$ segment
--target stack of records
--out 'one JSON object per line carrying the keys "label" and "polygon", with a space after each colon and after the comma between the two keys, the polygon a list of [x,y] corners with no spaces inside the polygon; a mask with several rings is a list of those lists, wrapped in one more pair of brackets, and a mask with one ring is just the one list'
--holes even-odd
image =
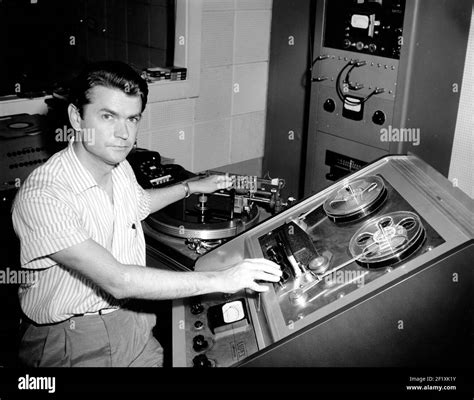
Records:
{"label": "stack of records", "polygon": [[154,82],[164,80],[170,80],[174,81],[179,80],[185,80],[187,76],[187,69],[182,67],[176,67],[153,67],[145,69],[143,73],[143,77],[149,82]]}

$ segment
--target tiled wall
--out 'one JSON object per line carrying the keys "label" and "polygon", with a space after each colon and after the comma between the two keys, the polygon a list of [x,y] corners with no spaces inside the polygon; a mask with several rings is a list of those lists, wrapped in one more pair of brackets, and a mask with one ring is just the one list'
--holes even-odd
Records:
{"label": "tiled wall", "polygon": [[261,160],[263,156],[265,127],[266,103],[272,0],[203,0],[200,88],[198,97],[180,100],[152,103],[148,105],[142,124],[138,142],[138,146],[158,151],[165,157],[171,158],[191,171],[198,172],[235,163],[241,169],[248,165],[252,171],[245,172],[260,175]]}

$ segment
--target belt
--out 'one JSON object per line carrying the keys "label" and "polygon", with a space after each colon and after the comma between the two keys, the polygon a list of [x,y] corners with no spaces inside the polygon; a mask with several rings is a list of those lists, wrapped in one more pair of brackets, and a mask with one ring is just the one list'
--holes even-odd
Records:
{"label": "belt", "polygon": [[110,308],[106,309],[103,309],[98,311],[92,312],[87,312],[82,314],[76,315],[79,316],[87,316],[100,315],[104,315],[108,314],[117,310],[117,308]]}

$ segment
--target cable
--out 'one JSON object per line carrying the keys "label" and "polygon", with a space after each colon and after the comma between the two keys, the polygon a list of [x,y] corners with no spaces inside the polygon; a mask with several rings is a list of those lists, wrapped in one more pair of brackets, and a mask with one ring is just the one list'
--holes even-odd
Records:
{"label": "cable", "polygon": [[[341,88],[340,87],[340,81],[343,73],[345,69],[354,64],[354,62],[355,61],[351,60],[342,68],[338,74],[336,81],[336,94],[337,92],[339,98],[343,103],[343,104],[347,102],[351,103],[351,102],[346,100],[345,96],[342,92]],[[354,103],[353,103],[352,105],[359,105]]]}
{"label": "cable", "polygon": [[331,56],[329,55],[320,55],[313,60],[309,69],[310,71],[311,82],[317,82],[319,81],[318,78],[314,78],[313,75],[313,68],[317,62],[322,60],[327,59]]}
{"label": "cable", "polygon": [[362,88],[363,86],[362,84],[362,86],[358,88],[355,86],[351,85],[350,80],[350,75],[353,69],[357,67],[358,68],[362,66],[366,65],[366,61],[362,61],[356,60],[354,64],[346,74],[346,76],[343,82],[348,85],[349,89],[354,90],[358,90]]}
{"label": "cable", "polygon": [[350,66],[352,66],[348,72],[347,72],[343,83],[348,84],[349,89],[351,88],[348,81],[348,77],[350,73],[355,67],[359,67],[365,65],[366,61],[350,60],[340,71],[337,77],[336,82],[336,91],[341,101],[345,104],[354,106],[358,106],[363,104],[369,99],[373,96],[377,94],[382,93],[385,91],[383,88],[376,88],[369,94],[359,102],[354,102],[347,99],[347,95],[345,95],[340,87],[340,81],[344,70]]}

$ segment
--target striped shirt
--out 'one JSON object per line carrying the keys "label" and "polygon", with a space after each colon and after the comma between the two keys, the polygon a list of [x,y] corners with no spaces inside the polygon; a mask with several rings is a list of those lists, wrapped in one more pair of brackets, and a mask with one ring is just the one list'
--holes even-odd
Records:
{"label": "striped shirt", "polygon": [[146,259],[145,240],[140,221],[146,218],[150,211],[150,195],[137,183],[133,170],[126,159],[112,170],[113,194],[113,205],[106,191],[98,186],[91,174],[82,165],[76,155],[71,142],[67,148],[55,154],[43,165],[34,170],[19,190],[13,205],[13,223],[15,231],[21,242],[21,267],[32,271],[33,278],[19,286],[19,296],[22,309],[27,317],[39,324],[60,322],[78,314],[98,311],[105,308],[118,308],[122,303],[106,292],[87,278],[75,271],[56,263],[49,255],[90,239],[95,241],[109,251],[121,263],[145,266]]}

